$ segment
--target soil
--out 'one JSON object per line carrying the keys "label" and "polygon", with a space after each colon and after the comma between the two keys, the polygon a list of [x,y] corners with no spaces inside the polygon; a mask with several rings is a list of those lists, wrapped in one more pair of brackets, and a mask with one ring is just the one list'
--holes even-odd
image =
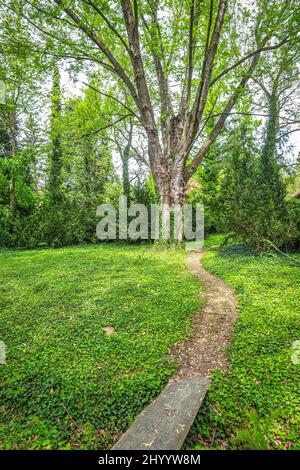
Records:
{"label": "soil", "polygon": [[171,356],[180,364],[179,368],[172,377],[173,380],[199,375],[210,378],[213,372],[218,369],[226,370],[228,366],[228,360],[227,349],[230,343],[234,323],[237,317],[236,298],[234,291],[218,278],[207,271],[201,264],[201,258],[203,254],[203,250],[199,251],[192,251],[189,256],[187,262],[187,267],[190,272],[198,278],[199,283],[206,289],[199,294],[204,300],[204,306],[193,317],[193,335],[190,340],[175,345],[170,352]]}

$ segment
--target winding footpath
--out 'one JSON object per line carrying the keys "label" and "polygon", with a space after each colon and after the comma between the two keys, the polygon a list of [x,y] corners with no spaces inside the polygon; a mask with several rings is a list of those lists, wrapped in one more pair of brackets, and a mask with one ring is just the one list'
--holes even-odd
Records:
{"label": "winding footpath", "polygon": [[200,297],[204,299],[204,306],[192,317],[193,325],[193,335],[190,340],[184,342],[176,345],[171,351],[171,355],[179,361],[180,367],[171,379],[175,380],[196,375],[204,377],[211,377],[212,373],[217,369],[226,369],[228,365],[226,350],[230,343],[233,325],[237,316],[236,301],[236,297],[234,291],[221,280],[209,272],[202,266],[201,261],[204,251],[200,250],[191,252],[187,260],[187,267],[190,273],[196,276],[205,290],[200,293]]}

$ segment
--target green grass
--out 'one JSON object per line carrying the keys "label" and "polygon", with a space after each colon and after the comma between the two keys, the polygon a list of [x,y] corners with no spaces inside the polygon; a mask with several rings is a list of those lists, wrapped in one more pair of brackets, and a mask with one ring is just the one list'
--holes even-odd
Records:
{"label": "green grass", "polygon": [[[187,442],[191,448],[197,443],[197,447],[253,449],[300,449],[300,364],[293,364],[291,357],[293,352],[291,348],[293,342],[300,339],[300,268],[288,262],[283,257],[274,255],[258,257],[241,247],[231,246],[227,248],[212,248],[205,254],[203,262],[206,268],[224,280],[229,285],[236,289],[238,301],[239,317],[236,323],[230,354],[231,366],[227,375],[215,374],[213,383]],[[220,238],[210,237],[208,246],[221,242]],[[300,262],[300,253],[292,255]],[[194,443],[190,440],[194,435]]]}
{"label": "green grass", "polygon": [[[111,445],[113,438],[128,426],[134,418],[161,390],[176,367],[167,356],[168,348],[189,334],[191,314],[200,307],[198,282],[186,272],[183,252],[163,251],[159,252],[145,246],[97,245],[60,249],[0,252],[0,340],[5,341],[7,350],[7,364],[0,367],[0,449],[104,448]],[[105,336],[101,328],[106,326],[113,326],[117,332],[111,336]]]}

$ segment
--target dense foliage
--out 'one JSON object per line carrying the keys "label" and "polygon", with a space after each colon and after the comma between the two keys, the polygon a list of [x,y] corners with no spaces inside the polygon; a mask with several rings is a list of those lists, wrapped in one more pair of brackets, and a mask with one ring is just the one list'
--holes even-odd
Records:
{"label": "dense foliage", "polygon": [[300,238],[299,226],[300,214],[300,208],[298,202],[288,201],[286,193],[286,185],[279,165],[273,156],[264,149],[261,155],[257,150],[253,137],[249,131],[249,126],[242,125],[229,134],[228,142],[224,149],[227,154],[227,160],[224,168],[218,195],[217,194],[220,225],[222,229],[232,231],[236,237],[247,242],[260,252],[275,248],[296,248]]}
{"label": "dense foliage", "polygon": [[[58,246],[91,241],[95,241],[96,207],[108,197],[113,203],[115,197],[113,188],[116,186],[117,195],[121,193],[111,160],[111,151],[103,142],[105,134],[96,137],[84,131],[91,128],[94,118],[93,114],[87,120],[87,111],[91,111],[89,94],[85,97],[70,100],[63,103],[58,68],[54,67],[52,75],[52,85],[49,91],[51,106],[49,110],[49,127],[46,133],[42,133],[35,120],[32,120],[26,109],[18,109],[17,105],[11,105],[7,102],[0,105],[0,113],[2,129],[2,143],[0,159],[0,188],[1,194],[0,217],[0,244],[6,246],[31,247],[39,245]],[[20,89],[18,100],[28,98],[28,92]],[[16,93],[13,86],[12,91],[7,90],[7,100]]]}

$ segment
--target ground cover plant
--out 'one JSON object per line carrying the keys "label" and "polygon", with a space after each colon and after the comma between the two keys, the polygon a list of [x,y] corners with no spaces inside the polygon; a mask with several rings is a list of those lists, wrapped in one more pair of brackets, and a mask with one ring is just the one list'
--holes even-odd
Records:
{"label": "ground cover plant", "polygon": [[227,374],[216,373],[211,388],[190,434],[194,439],[193,443],[188,439],[188,444],[196,447],[252,449],[300,449],[300,365],[292,362],[293,342],[300,340],[300,253],[293,253],[295,261],[279,255],[270,255],[258,256],[244,247],[232,245],[226,248],[215,247],[215,243],[220,243],[220,236],[210,236],[208,243],[209,248],[203,259],[204,266],[234,288],[237,292],[239,315],[235,328],[231,347],[229,352],[231,365]]}
{"label": "ground cover plant", "polygon": [[[190,332],[190,315],[200,307],[198,282],[187,271],[184,263],[185,253],[180,251],[158,251],[148,246],[131,246],[111,244],[25,251],[2,250],[0,254],[1,287],[0,338],[6,342],[7,364],[1,365],[0,386],[0,448],[27,449],[105,448],[112,445],[113,437],[123,431],[140,411],[159,393],[176,367],[167,354],[168,350],[176,341],[184,339]],[[101,328],[109,326],[115,328],[116,334],[105,335]]]}

